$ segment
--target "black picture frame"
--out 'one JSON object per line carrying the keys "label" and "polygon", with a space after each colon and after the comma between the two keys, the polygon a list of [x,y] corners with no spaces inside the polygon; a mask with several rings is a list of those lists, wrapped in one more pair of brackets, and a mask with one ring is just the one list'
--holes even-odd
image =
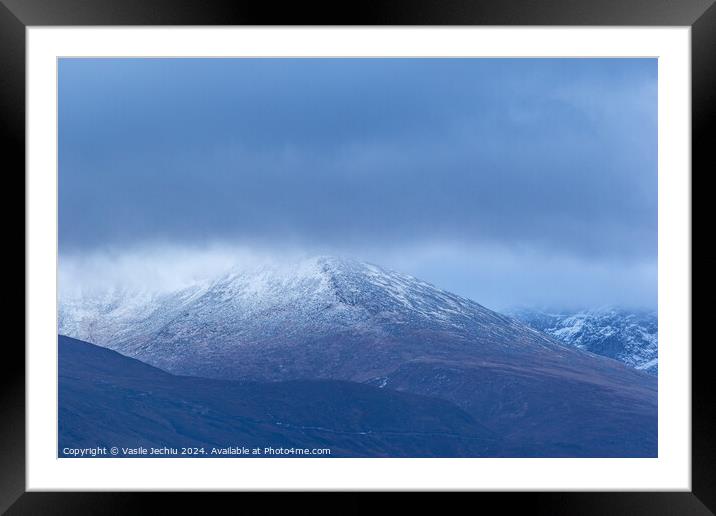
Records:
{"label": "black picture frame", "polygon": [[[713,0],[540,0],[479,1],[459,0],[437,0],[389,1],[321,7],[300,3],[278,7],[268,2],[223,2],[211,0],[0,0],[0,104],[2,139],[6,144],[4,162],[6,200],[19,199],[25,183],[14,185],[9,180],[21,181],[25,167],[25,28],[29,26],[138,25],[577,25],[691,26],[692,45],[692,177],[704,177],[715,168],[711,130],[716,122],[716,11]],[[716,431],[708,341],[695,342],[692,348],[692,492],[605,493],[481,493],[479,503],[499,504],[501,511],[521,510],[539,514],[630,514],[712,514],[716,509],[716,476],[714,456],[716,452]],[[8,514],[97,514],[144,513],[148,502],[159,500],[165,513],[173,506],[206,511],[206,495],[134,493],[25,493],[25,354],[18,335],[11,338],[7,332],[3,343],[0,406],[0,509]],[[692,271],[700,272],[695,294],[713,292],[716,260],[708,251],[701,252],[697,244],[692,246]],[[340,502],[341,513],[371,510],[384,503],[374,495],[350,495]],[[6,221],[21,233],[15,205],[5,201]],[[700,304],[693,300],[693,314],[707,317],[708,303]],[[694,229],[702,223],[707,228],[706,215],[692,211]],[[242,504],[256,496],[246,493],[221,496],[242,496]],[[321,508],[312,499],[311,510]],[[280,503],[283,495],[272,499]]]}

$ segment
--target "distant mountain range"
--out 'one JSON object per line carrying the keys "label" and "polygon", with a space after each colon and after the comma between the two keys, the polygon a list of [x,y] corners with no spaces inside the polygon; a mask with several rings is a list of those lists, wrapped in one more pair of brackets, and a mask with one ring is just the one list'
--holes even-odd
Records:
{"label": "distant mountain range", "polygon": [[[59,333],[106,347],[176,375],[235,382],[277,382],[274,387],[293,381],[340,381],[372,389],[364,392],[410,393],[427,405],[427,400],[448,402],[456,414],[464,414],[499,439],[462,452],[485,456],[656,456],[657,447],[657,394],[655,378],[611,359],[588,353],[522,323],[412,277],[369,264],[330,257],[319,257],[281,266],[264,266],[249,270],[234,270],[208,281],[177,291],[164,293],[111,291],[92,296],[60,297]],[[427,455],[450,456],[448,451],[422,451]],[[384,452],[365,448],[363,454],[370,456]],[[347,393],[342,403],[350,405],[353,394]]]}
{"label": "distant mountain range", "polygon": [[524,308],[514,309],[507,312],[534,329],[544,332],[560,341],[583,350],[616,359],[631,367],[656,376],[658,368],[658,320],[656,311],[629,310],[612,307],[607,307],[592,310],[570,311],[554,311]]}

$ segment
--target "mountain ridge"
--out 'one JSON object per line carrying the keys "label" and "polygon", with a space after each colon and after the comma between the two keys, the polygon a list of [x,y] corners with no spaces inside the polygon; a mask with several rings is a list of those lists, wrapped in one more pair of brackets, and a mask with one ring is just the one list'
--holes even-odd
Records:
{"label": "mountain ridge", "polygon": [[[307,336],[316,339],[348,333],[367,339],[389,338],[406,327],[413,333],[447,333],[452,340],[493,342],[499,340],[503,346],[515,346],[524,341],[558,351],[567,346],[471,300],[443,291],[426,282],[370,264],[331,257],[319,257],[300,262],[287,270],[263,267],[247,272],[234,269],[212,281],[166,294],[152,295],[109,292],[105,297],[60,300],[59,333],[93,342],[174,372],[184,373],[175,362],[157,362],[153,348],[159,344],[176,348],[177,353],[183,353],[182,344],[189,342],[199,350],[203,342],[207,347],[219,341],[231,341],[230,346],[259,344],[268,350],[275,341],[299,340]],[[222,377],[219,371],[195,371],[198,375]],[[211,350],[218,354],[224,350],[215,347]]]}
{"label": "mountain ridge", "polygon": [[306,260],[281,268],[265,265],[252,270],[233,270],[213,281],[163,296],[125,299],[119,296],[61,304],[60,332],[85,340],[91,335],[100,336],[96,343],[177,375],[229,380],[281,382],[292,380],[341,380],[447,400],[508,441],[530,443],[525,452],[558,456],[653,456],[657,449],[657,386],[655,378],[612,359],[579,350],[511,318],[412,277],[365,263],[324,257]]}
{"label": "mountain ridge", "polygon": [[605,306],[593,309],[571,310],[552,310],[524,307],[507,310],[506,314],[571,346],[620,361],[631,367],[654,375],[658,375],[658,319],[656,311],[641,309],[627,309],[616,306]]}

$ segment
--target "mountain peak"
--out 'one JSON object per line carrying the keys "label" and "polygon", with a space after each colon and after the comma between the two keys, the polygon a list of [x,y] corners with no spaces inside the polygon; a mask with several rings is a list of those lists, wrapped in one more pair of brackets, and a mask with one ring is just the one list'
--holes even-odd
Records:
{"label": "mountain peak", "polygon": [[[490,429],[521,442],[529,438],[565,453],[628,454],[654,452],[656,379],[618,362],[576,349],[520,322],[413,277],[359,261],[321,255],[284,264],[262,263],[254,267],[237,267],[211,281],[147,297],[86,298],[60,304],[60,334],[101,345],[173,374],[224,380],[282,381],[287,380],[342,380],[448,400],[479,421],[490,421]],[[619,439],[602,440],[601,435],[619,435]],[[586,424],[592,434],[582,434]],[[628,418],[633,424],[623,427]]]}
{"label": "mountain peak", "polygon": [[[219,362],[239,349],[249,350],[265,358],[272,349],[301,353],[302,347],[351,342],[394,343],[381,351],[398,356],[442,353],[455,345],[488,348],[502,347],[536,351],[545,347],[562,350],[561,344],[481,305],[413,277],[353,259],[323,255],[293,261],[260,263],[251,267],[237,266],[215,279],[176,291],[143,297],[117,294],[113,297],[60,301],[60,333],[108,347],[174,372],[232,378],[237,369],[247,372],[237,364]],[[277,366],[283,374],[301,377],[305,372],[299,367]],[[334,369],[332,364],[313,364],[313,368]],[[329,377],[334,373],[323,371]]]}

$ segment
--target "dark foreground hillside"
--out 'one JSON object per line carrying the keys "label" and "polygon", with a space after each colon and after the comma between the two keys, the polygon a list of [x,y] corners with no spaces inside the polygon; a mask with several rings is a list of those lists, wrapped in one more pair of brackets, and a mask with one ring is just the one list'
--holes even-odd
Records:
{"label": "dark foreground hillside", "polygon": [[330,449],[332,457],[430,457],[493,456],[505,449],[500,439],[466,413],[447,401],[343,381],[294,381],[271,383],[246,383],[176,376],[117,353],[82,341],[59,336],[59,455],[67,456],[66,448],[118,447],[122,456],[122,448],[177,448],[180,457],[183,446],[202,448],[208,456],[213,448],[271,448]]}
{"label": "dark foreground hillside", "polygon": [[374,384],[329,380],[296,380],[281,382],[241,382],[174,375],[101,347],[60,335],[59,340],[59,431],[60,455],[65,448],[203,447],[208,455],[212,448],[330,448],[332,457],[653,457],[657,450],[656,392],[638,383],[625,383],[619,368],[608,382],[605,376],[587,378],[583,369],[552,371],[540,364],[507,367],[487,362],[479,364],[434,360],[412,361]]}

